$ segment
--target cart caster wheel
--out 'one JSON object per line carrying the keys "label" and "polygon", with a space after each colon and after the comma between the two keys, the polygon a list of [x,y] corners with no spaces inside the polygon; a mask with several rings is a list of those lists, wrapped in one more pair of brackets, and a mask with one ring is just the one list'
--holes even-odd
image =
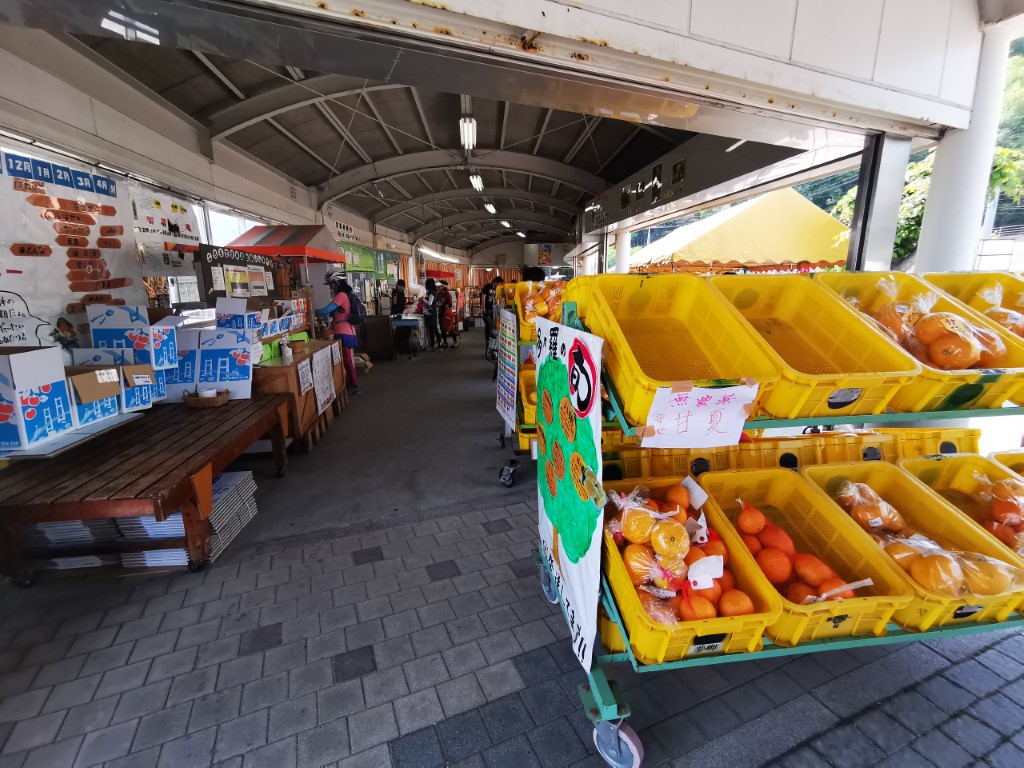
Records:
{"label": "cart caster wheel", "polygon": [[33,587],[35,582],[35,577],[34,573],[29,572],[27,573],[22,573],[12,578],[13,583],[20,588],[27,589]]}
{"label": "cart caster wheel", "polygon": [[595,728],[593,734],[593,741],[600,756],[608,765],[614,768],[638,768],[642,763],[644,755],[644,750],[640,739],[636,733],[629,725],[622,723],[617,726],[610,722],[601,722]]}
{"label": "cart caster wheel", "polygon": [[556,606],[559,602],[559,595],[552,579],[549,573],[543,564],[538,564],[540,575],[540,580],[542,592],[546,600]]}
{"label": "cart caster wheel", "polygon": [[276,475],[277,478],[284,478],[287,473],[287,467],[282,465],[277,468]]}
{"label": "cart caster wheel", "polygon": [[[515,474],[519,467],[520,466],[518,460],[512,459],[499,472],[499,481],[504,487],[511,488],[515,483]],[[502,442],[504,442],[504,437],[502,436]]]}
{"label": "cart caster wheel", "polygon": [[209,564],[209,560],[203,559],[205,560],[196,561],[190,560],[188,563],[188,571],[191,573],[198,573],[204,571]]}

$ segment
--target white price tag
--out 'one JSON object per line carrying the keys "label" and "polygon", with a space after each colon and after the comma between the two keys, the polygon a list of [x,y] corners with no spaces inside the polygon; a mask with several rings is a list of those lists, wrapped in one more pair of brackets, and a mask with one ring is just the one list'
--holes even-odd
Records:
{"label": "white price tag", "polygon": [[680,483],[688,491],[690,499],[690,506],[695,509],[701,509],[709,498],[707,494],[692,477],[687,477]]}
{"label": "white price tag", "polygon": [[[691,644],[686,653],[687,656],[693,656],[720,653],[724,646],[725,636],[719,636],[722,638],[717,640],[708,642],[699,642],[701,638]],[[710,637],[720,637],[718,636],[707,636]]]}
{"label": "white price tag", "polygon": [[713,580],[722,577],[724,570],[724,558],[720,556],[709,556],[698,560],[690,566],[687,576],[692,589],[710,589],[713,585]]}
{"label": "white price tag", "polygon": [[102,369],[95,372],[97,381],[101,383],[114,383],[119,381],[118,373],[116,369]]}
{"label": "white price tag", "polygon": [[153,384],[153,380],[151,376],[143,374],[132,374],[132,381],[135,386],[151,385]]}
{"label": "white price tag", "polygon": [[699,546],[705,544],[709,540],[705,515],[703,511],[697,519],[689,518],[685,521],[684,525],[690,537],[691,544]]}

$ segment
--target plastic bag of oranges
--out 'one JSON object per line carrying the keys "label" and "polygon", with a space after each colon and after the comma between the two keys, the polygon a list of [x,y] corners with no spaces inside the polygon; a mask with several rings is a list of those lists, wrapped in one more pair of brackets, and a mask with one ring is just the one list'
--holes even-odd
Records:
{"label": "plastic bag of oranges", "polygon": [[992,596],[1013,593],[1024,589],[1024,571],[1001,561],[981,554],[944,547],[919,532],[908,537],[884,536],[881,543],[885,550],[906,573],[923,588],[931,592],[948,597],[981,596]]}
{"label": "plastic bag of oranges", "polygon": [[906,522],[902,515],[891,505],[883,499],[867,484],[858,482],[844,481],[839,487],[834,498],[866,532],[877,534],[884,532],[898,533],[906,527]]}
{"label": "plastic bag of oranges", "polygon": [[[983,313],[991,320],[1020,337],[1024,337],[1024,313],[1004,306],[1004,292],[1002,284],[995,282],[980,288],[976,294],[984,306]],[[1018,297],[1018,304],[1022,297]]]}
{"label": "plastic bag of oranges", "polygon": [[562,281],[535,283],[531,281],[527,283],[527,291],[523,303],[524,319],[528,322],[534,322],[538,316],[557,322],[561,322],[561,307],[564,285]]}
{"label": "plastic bag of oranges", "polygon": [[1011,478],[995,481],[980,473],[975,473],[974,477],[979,484],[973,496],[981,511],[978,521],[992,534],[1002,542],[1015,551],[1024,551],[1024,484]]}

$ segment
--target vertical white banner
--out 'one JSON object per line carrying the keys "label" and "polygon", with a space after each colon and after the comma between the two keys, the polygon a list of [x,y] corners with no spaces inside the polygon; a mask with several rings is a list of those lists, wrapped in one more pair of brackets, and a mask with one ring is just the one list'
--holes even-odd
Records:
{"label": "vertical white banner", "polygon": [[558,588],[568,616],[573,651],[585,669],[590,669],[596,632],[599,599],[604,496],[600,482],[602,474],[600,374],[603,339],[538,317],[535,356],[537,367],[537,445],[539,532],[544,556]]}
{"label": "vertical white banner", "polygon": [[499,313],[498,342],[498,373],[496,381],[496,406],[499,413],[512,431],[516,430],[516,404],[518,381],[518,342],[515,314],[502,308]]}

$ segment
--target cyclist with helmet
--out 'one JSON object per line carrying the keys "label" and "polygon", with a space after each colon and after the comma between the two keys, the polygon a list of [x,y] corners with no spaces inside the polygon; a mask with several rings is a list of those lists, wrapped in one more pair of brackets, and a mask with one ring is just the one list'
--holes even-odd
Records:
{"label": "cyclist with helmet", "polygon": [[318,316],[333,315],[333,337],[342,342],[342,355],[348,379],[348,390],[350,394],[361,394],[362,390],[358,387],[353,355],[358,343],[356,331],[348,320],[352,305],[351,301],[352,289],[346,279],[346,273],[339,269],[331,269],[325,277],[324,284],[330,286],[330,292],[333,297],[332,301],[324,307],[315,311]]}

